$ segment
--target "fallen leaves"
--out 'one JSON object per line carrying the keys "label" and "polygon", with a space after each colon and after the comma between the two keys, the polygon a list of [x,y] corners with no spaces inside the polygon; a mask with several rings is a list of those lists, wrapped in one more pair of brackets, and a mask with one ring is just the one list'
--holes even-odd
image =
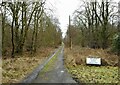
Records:
{"label": "fallen leaves", "polygon": [[[108,65],[113,66],[117,66],[118,62],[118,56],[113,54],[110,54],[108,51],[108,49],[105,50],[101,49],[95,49],[87,48],[83,48],[76,46],[71,50],[69,48],[65,48],[65,57],[70,57],[66,59],[68,60],[67,61],[68,63],[72,61],[72,60],[75,61],[80,62],[78,64],[78,65],[82,63],[83,64],[85,65],[86,64],[85,61],[86,58],[91,55],[91,56],[98,57],[102,58],[102,62],[104,60],[104,62],[103,62],[105,65],[106,66],[110,66]],[[75,63],[77,62],[73,62]]]}
{"label": "fallen leaves", "polygon": [[32,56],[26,55],[17,57],[13,59],[9,58],[7,59],[3,59],[2,70],[2,83],[16,83],[23,79],[25,76],[32,72],[34,68],[44,61],[48,56],[49,58],[49,56],[53,51],[55,49],[51,48],[42,48],[37,54],[36,56]]}

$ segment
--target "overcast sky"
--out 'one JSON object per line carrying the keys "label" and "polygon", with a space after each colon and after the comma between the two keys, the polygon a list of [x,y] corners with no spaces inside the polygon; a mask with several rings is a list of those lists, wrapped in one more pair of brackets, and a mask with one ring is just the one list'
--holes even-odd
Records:
{"label": "overcast sky", "polygon": [[[63,33],[63,35],[64,37],[67,30],[68,23],[69,19],[69,15],[73,15],[72,14],[74,11],[75,10],[77,9],[79,4],[79,0],[46,0],[46,3],[47,7],[53,9],[55,16],[59,19],[60,25],[60,27]],[[8,0],[2,0],[5,1],[10,1]],[[0,0],[1,3],[3,1],[1,0]]]}
{"label": "overcast sky", "polygon": [[[67,30],[67,28],[69,21],[69,15],[73,16],[72,15],[73,13],[78,7],[79,9],[80,3],[81,5],[80,0],[45,0],[48,2],[46,4],[48,8],[49,8],[53,9],[54,13],[54,15],[58,18],[60,22],[60,26],[63,33],[63,37],[64,37]],[[120,0],[114,0],[112,1],[116,2],[120,1]],[[1,3],[2,0],[0,0]]]}
{"label": "overcast sky", "polygon": [[[63,33],[63,37],[64,37],[67,30],[67,28],[69,21],[69,16],[70,14],[72,17],[73,12],[77,9],[78,9],[81,3],[80,4],[80,0],[47,0],[47,5],[48,5],[54,8],[55,15],[57,16],[60,22],[60,26]],[[120,1],[120,0],[113,0],[111,1],[116,2]]]}
{"label": "overcast sky", "polygon": [[75,10],[79,7],[79,0],[48,0],[47,2],[47,6],[48,4],[50,7],[50,4],[52,8],[53,7],[55,12],[55,16],[57,16],[60,22],[60,26],[63,33],[63,35],[64,37],[67,30],[67,28],[69,21],[68,23],[69,19],[69,15],[72,15]]}

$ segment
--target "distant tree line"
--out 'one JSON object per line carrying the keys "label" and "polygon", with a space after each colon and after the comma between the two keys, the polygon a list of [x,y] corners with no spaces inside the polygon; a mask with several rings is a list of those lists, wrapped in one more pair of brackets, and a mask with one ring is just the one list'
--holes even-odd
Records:
{"label": "distant tree line", "polygon": [[61,42],[61,38],[62,34],[59,26],[59,22],[57,18],[52,16],[51,14],[47,12],[45,7],[46,1],[46,0],[29,1],[20,1],[14,0],[10,2],[2,2],[0,6],[1,6],[0,15],[2,18],[2,51],[3,55],[7,55],[7,54],[11,53],[12,58],[14,58],[16,54],[21,54],[25,51],[28,51],[32,53],[32,54],[36,52],[38,48],[42,47],[43,46],[50,46],[54,47],[58,46]]}
{"label": "distant tree line", "polygon": [[73,45],[79,45],[83,47],[98,48],[102,48],[104,49],[109,48],[114,49],[115,52],[120,53],[120,30],[119,13],[120,13],[118,9],[118,3],[114,2],[112,2],[109,0],[101,0],[103,1],[94,0],[94,2],[88,1],[83,1],[82,4],[79,9],[77,9],[74,13],[73,22],[71,26],[70,27],[71,30],[68,30],[65,39],[65,43],[68,43],[69,41],[69,33],[70,33],[72,37],[72,41]]}

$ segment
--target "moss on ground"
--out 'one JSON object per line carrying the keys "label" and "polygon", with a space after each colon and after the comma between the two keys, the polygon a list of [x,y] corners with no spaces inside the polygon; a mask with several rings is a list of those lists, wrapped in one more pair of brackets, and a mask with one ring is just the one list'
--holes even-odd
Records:
{"label": "moss on ground", "polygon": [[118,67],[106,66],[91,66],[79,65],[77,66],[73,67],[75,66],[71,66],[67,67],[70,68],[68,70],[73,76],[73,78],[78,79],[80,82],[85,83],[118,83],[118,77],[119,79],[118,74]]}
{"label": "moss on ground", "polygon": [[[114,61],[113,63],[117,61],[117,56],[108,54],[108,53],[103,50],[102,51],[98,49],[96,50],[91,49],[87,50],[88,49],[84,50],[84,49],[82,50],[78,47],[77,49],[76,47],[71,50],[65,49],[65,64],[70,74],[71,73],[73,77],[73,78],[77,80],[78,81],[80,81],[80,83],[118,83],[119,81],[118,70],[119,72],[118,67],[119,66],[109,66],[111,65],[107,66],[89,66],[85,64],[85,61],[84,63],[79,65],[77,63],[76,65],[75,59],[85,59],[86,57],[87,56],[92,54],[92,55],[101,56],[97,54],[97,53],[101,54],[102,57],[105,57],[106,61],[107,59],[109,63],[112,59]],[[106,56],[107,55],[109,56]]]}
{"label": "moss on ground", "polygon": [[38,76],[44,75],[44,73],[46,73],[52,70],[53,70],[54,67],[57,59],[57,57],[59,54],[61,50],[60,48],[59,50],[50,60],[44,67],[41,72],[40,72]]}

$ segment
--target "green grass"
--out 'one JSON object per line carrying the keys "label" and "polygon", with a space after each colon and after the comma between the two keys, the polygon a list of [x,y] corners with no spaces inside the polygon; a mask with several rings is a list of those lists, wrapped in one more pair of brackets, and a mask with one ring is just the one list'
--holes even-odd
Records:
{"label": "green grass", "polygon": [[44,67],[40,73],[39,74],[40,77],[42,73],[43,76],[44,74],[44,73],[48,72],[52,70],[53,70],[54,67],[57,59],[57,57],[59,54],[61,50],[60,48],[59,50],[50,60]]}
{"label": "green grass", "polygon": [[118,83],[118,77],[119,79],[118,74],[118,67],[106,66],[97,66],[99,67],[95,66],[91,66],[79,65],[75,67],[73,66],[68,66],[69,69],[68,70],[73,76],[73,77],[78,79],[80,82],[85,83]]}
{"label": "green grass", "polygon": [[[109,51],[101,49],[96,49],[84,48],[76,46],[77,47],[74,47],[71,51],[69,48],[65,48],[65,64],[70,74],[71,73],[73,77],[74,78],[78,80],[76,81],[80,81],[82,83],[118,83],[119,79],[118,73],[119,69],[118,71],[118,66],[114,65],[117,64],[118,64],[118,56],[114,55],[115,54],[110,54]],[[106,62],[107,64],[99,66],[94,66],[86,65],[85,59],[90,55],[95,56],[101,57],[99,58],[102,58],[102,60],[106,60]],[[80,63],[77,63],[78,62]]]}

